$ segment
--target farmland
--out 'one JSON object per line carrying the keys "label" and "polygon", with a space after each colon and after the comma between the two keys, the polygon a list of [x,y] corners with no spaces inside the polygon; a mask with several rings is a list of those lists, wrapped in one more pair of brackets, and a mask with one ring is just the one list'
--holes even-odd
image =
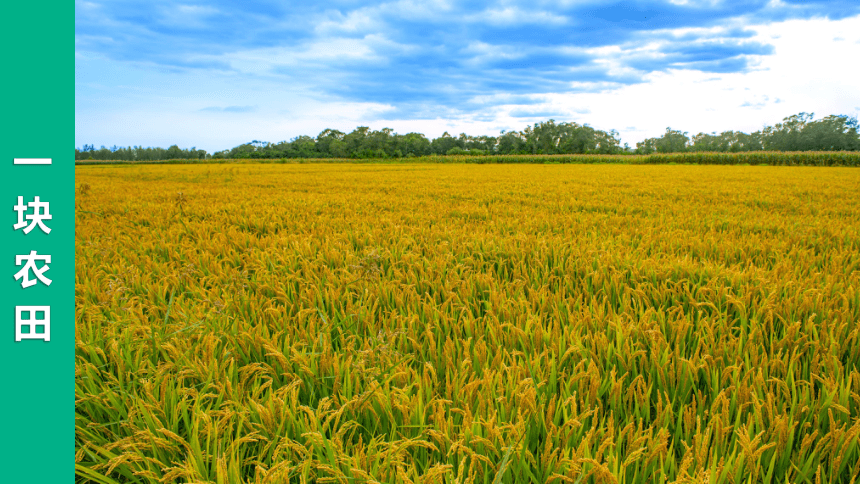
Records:
{"label": "farmland", "polygon": [[860,473],[860,170],[845,167],[624,165],[328,164],[203,164],[76,167],[76,474],[81,482],[277,483],[281,482],[598,483],[703,482],[856,483]]}

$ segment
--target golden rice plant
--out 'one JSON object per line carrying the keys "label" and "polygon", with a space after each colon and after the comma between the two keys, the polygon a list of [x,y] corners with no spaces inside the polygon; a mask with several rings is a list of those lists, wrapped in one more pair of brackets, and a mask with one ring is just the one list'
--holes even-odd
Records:
{"label": "golden rice plant", "polygon": [[75,173],[82,204],[76,215],[76,474],[79,482],[112,483],[695,483],[857,483],[860,468],[860,172],[851,168],[734,166],[425,164],[238,164],[78,166]]}

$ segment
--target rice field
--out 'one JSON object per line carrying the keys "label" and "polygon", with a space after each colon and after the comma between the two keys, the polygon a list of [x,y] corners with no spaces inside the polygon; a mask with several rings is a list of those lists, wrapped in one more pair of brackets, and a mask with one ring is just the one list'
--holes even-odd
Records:
{"label": "rice field", "polygon": [[615,165],[318,164],[77,166],[76,171],[76,473],[78,482],[115,483],[769,483],[858,483],[860,476],[860,172],[856,168],[820,167]]}

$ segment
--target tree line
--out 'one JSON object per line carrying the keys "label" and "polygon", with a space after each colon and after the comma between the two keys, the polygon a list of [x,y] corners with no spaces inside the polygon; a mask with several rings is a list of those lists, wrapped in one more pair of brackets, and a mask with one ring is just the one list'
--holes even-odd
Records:
{"label": "tree line", "polygon": [[726,131],[719,134],[700,133],[690,138],[686,133],[668,128],[660,138],[650,138],[636,144],[636,154],[695,152],[805,151],[851,151],[860,150],[860,136],[858,136],[858,118],[841,115],[833,115],[814,121],[812,113],[800,113],[784,118],[783,122],[749,134],[738,131]]}
{"label": "tree line", "polygon": [[784,118],[782,122],[755,132],[726,131],[721,133],[700,133],[691,137],[685,132],[667,128],[663,135],[636,143],[636,147],[621,146],[617,131],[601,131],[589,126],[552,120],[536,123],[520,131],[502,131],[499,136],[471,136],[463,133],[455,137],[446,132],[441,136],[431,140],[421,133],[397,134],[387,127],[375,132],[368,127],[359,127],[349,133],[331,129],[324,130],[317,137],[301,136],[277,143],[254,141],[211,154],[195,148],[182,149],[175,145],[168,148],[118,147],[96,149],[91,144],[75,150],[75,159],[145,161],[175,159],[300,158],[397,158],[436,155],[580,154],[639,154],[695,152],[802,151],[860,151],[857,118],[841,115],[831,115],[816,121],[811,113],[800,113]]}
{"label": "tree line", "polygon": [[81,149],[75,148],[75,160],[113,160],[136,161],[152,161],[174,159],[206,159],[211,158],[210,154],[204,150],[193,147],[189,149],[181,149],[177,145],[173,145],[166,149],[157,147],[128,146],[127,148],[115,146],[108,148],[102,146],[98,150],[92,145],[85,144]]}

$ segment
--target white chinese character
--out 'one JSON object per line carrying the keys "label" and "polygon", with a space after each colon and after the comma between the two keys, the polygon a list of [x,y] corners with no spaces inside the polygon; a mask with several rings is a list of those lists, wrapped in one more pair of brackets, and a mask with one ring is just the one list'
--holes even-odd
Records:
{"label": "white chinese character", "polygon": [[[26,264],[15,276],[16,281],[23,278],[21,285],[23,289],[36,284],[36,280],[29,278],[31,269],[36,277],[36,278],[46,285],[50,285],[52,281],[43,275],[49,268],[48,264],[51,262],[51,255],[38,256],[36,251],[31,251],[29,255],[16,255],[16,265],[20,266],[26,260]],[[46,263],[41,268],[37,268],[35,262],[40,259]]]}
{"label": "white chinese character", "polygon": [[[18,222],[13,226],[15,230],[24,228],[24,233],[28,234],[37,224],[46,235],[52,230],[43,223],[44,220],[52,220],[52,216],[49,212],[49,202],[41,202],[39,196],[34,196],[34,201],[24,205],[22,196],[18,196],[18,203],[14,208],[18,215]],[[25,215],[28,207],[33,208],[33,213]],[[25,218],[30,221],[28,224],[25,220]]]}
{"label": "white chinese character", "polygon": [[[26,339],[40,339],[44,341],[50,341],[50,306],[16,306],[16,343]],[[42,318],[38,318],[41,312]],[[27,318],[23,319],[26,313]]]}

